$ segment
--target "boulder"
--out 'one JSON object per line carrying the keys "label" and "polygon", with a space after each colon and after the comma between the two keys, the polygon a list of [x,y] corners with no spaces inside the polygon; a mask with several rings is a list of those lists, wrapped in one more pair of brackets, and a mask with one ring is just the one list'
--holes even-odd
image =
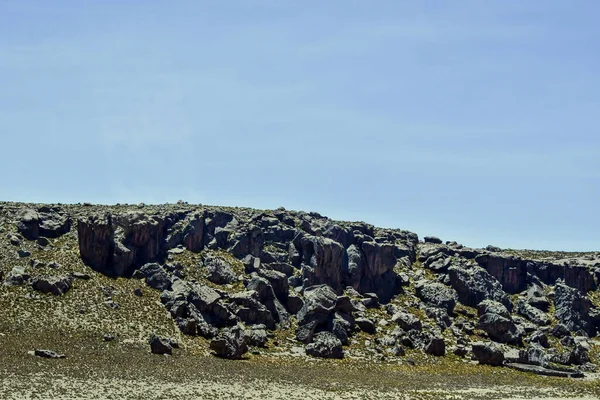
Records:
{"label": "boulder", "polygon": [[71,289],[72,285],[72,280],[71,276],[43,276],[32,279],[32,288],[43,293],[51,293],[54,295],[62,295]]}
{"label": "boulder", "polygon": [[478,327],[486,332],[490,339],[501,343],[505,343],[519,345],[522,343],[522,338],[524,334],[511,319],[495,313],[485,313],[479,318]]}
{"label": "boulder", "polygon": [[333,289],[326,285],[317,285],[305,289],[304,294],[305,300],[304,305],[297,315],[298,323],[299,326],[296,332],[297,339],[305,343],[309,343],[312,339],[315,331],[319,326],[327,325],[333,316],[337,302],[337,296]]}
{"label": "boulder", "polygon": [[555,287],[555,294],[554,298],[555,310],[555,317],[570,331],[584,330],[591,338],[596,335],[596,329],[590,317],[590,311],[592,307],[590,300],[586,297],[581,295],[579,290],[569,287],[559,280]]}
{"label": "boulder", "polygon": [[15,266],[7,275],[5,280],[4,285],[9,286],[19,286],[25,284],[30,278],[30,274],[26,272],[25,267],[19,266]]}
{"label": "boulder", "polygon": [[267,309],[271,312],[276,323],[280,323],[287,324],[289,319],[289,315],[285,309],[285,308],[278,299],[272,286],[267,279],[261,277],[254,273],[253,273],[251,278],[248,282],[246,288],[249,290],[253,290],[257,292],[259,300],[265,305]]}
{"label": "boulder", "polygon": [[519,362],[522,363],[541,366],[546,367],[549,365],[550,359],[545,350],[541,345],[535,343],[531,343],[526,349],[519,350]]}
{"label": "boulder", "polygon": [[481,302],[488,299],[497,301],[509,308],[511,304],[507,294],[503,291],[500,283],[484,269],[477,266],[465,267],[454,265],[448,268],[450,284],[457,291],[460,302],[468,306],[475,307]]}
{"label": "boulder", "polygon": [[268,280],[272,287],[276,297],[282,301],[286,301],[284,300],[287,299],[289,292],[289,288],[288,277],[284,273],[264,268],[259,268],[257,272],[259,276],[264,278]]}
{"label": "boulder", "polygon": [[204,259],[204,264],[206,268],[208,275],[208,280],[216,284],[222,285],[223,284],[230,284],[236,282],[238,279],[230,264],[222,258],[210,255],[207,255]]}
{"label": "boulder", "polygon": [[149,287],[160,290],[167,290],[171,289],[172,284],[169,275],[162,266],[156,263],[149,263],[142,266],[139,271],[145,278],[145,282]]}
{"label": "boulder", "polygon": [[426,354],[428,354],[436,356],[444,356],[446,352],[444,339],[440,337],[433,337],[426,346],[424,350]]}
{"label": "boulder", "polygon": [[549,325],[551,321],[549,316],[544,312],[528,303],[524,300],[518,300],[515,310],[518,314],[526,318],[533,323],[537,325],[545,326]]}
{"label": "boulder", "polygon": [[532,284],[528,289],[526,293],[526,302],[530,305],[544,312],[547,312],[550,306],[550,302],[543,292],[542,288],[535,284]]}
{"label": "boulder", "polygon": [[168,338],[161,337],[154,334],[150,336],[149,342],[151,353],[160,355],[167,354],[171,355],[173,350],[172,342]]}
{"label": "boulder", "polygon": [[224,329],[210,342],[210,348],[218,357],[230,359],[241,359],[244,354],[248,351],[247,341],[244,329],[238,325],[233,327]]}
{"label": "boulder", "polygon": [[250,346],[259,347],[266,347],[268,339],[268,335],[264,325],[258,325],[244,331],[244,334],[246,343]]}
{"label": "boulder", "polygon": [[287,310],[292,314],[294,315],[298,313],[302,308],[304,306],[304,302],[302,298],[296,294],[294,293],[289,295],[286,301]]}
{"label": "boulder", "polygon": [[472,344],[472,352],[475,359],[481,364],[495,366],[501,366],[504,362],[504,354],[498,345],[491,342],[476,342]]}
{"label": "boulder", "polygon": [[433,236],[425,236],[423,239],[425,243],[440,244],[442,244],[443,243],[441,239],[437,237]]}
{"label": "boulder", "polygon": [[306,354],[314,357],[339,359],[343,358],[344,354],[341,341],[333,334],[331,332],[323,331],[315,334],[313,341],[306,346]]}
{"label": "boulder", "polygon": [[261,303],[259,298],[257,292],[253,290],[236,293],[230,296],[230,301],[239,306],[238,310],[236,312],[237,317],[243,322],[248,325],[261,324],[265,326],[269,329],[275,329],[275,321],[273,316],[266,306]]}
{"label": "boulder", "polygon": [[43,358],[55,359],[59,359],[66,358],[66,355],[57,353],[55,351],[43,349],[35,349],[34,351],[34,355]]}
{"label": "boulder", "polygon": [[367,318],[356,318],[355,322],[356,324],[360,329],[362,331],[369,334],[375,334],[376,332],[376,326],[374,322],[371,319]]}
{"label": "boulder", "polygon": [[412,330],[421,331],[422,329],[422,323],[417,317],[410,313],[403,311],[397,311],[392,317],[392,322],[397,323],[400,328],[406,331]]}
{"label": "boulder", "polygon": [[35,240],[42,236],[49,238],[55,238],[61,236],[69,231],[71,227],[71,220],[69,216],[57,209],[46,207],[42,207],[37,210],[29,208],[23,209],[17,214],[17,229],[27,240]]}
{"label": "boulder", "polygon": [[439,282],[433,282],[422,280],[415,283],[416,294],[420,299],[429,305],[436,307],[445,309],[451,315],[456,304],[457,294],[455,290]]}
{"label": "boulder", "polygon": [[492,300],[485,300],[477,305],[478,315],[480,317],[488,313],[497,314],[505,318],[511,319],[510,313],[504,305],[496,301]]}

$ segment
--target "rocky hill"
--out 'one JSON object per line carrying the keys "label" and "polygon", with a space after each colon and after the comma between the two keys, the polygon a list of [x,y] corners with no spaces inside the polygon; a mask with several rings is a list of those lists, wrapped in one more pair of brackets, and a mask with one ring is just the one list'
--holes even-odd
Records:
{"label": "rocky hill", "polygon": [[444,357],[527,370],[543,374],[573,376],[597,369],[600,345],[596,340],[600,327],[600,253],[574,253],[504,250],[491,246],[481,250],[427,236],[423,240],[409,231],[377,228],[367,223],[334,221],[316,213],[191,205],[182,202],[168,205],[52,205],[0,203],[0,328],[4,341],[12,344],[2,350],[5,357],[30,350],[40,357],[71,356],[64,344],[80,336],[107,343],[129,343],[159,354],[187,352],[237,359],[262,354],[414,362]]}

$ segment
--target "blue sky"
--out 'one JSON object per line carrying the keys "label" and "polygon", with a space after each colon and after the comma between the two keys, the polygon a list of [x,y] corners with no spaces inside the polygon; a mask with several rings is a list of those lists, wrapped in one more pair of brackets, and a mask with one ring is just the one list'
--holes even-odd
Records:
{"label": "blue sky", "polygon": [[401,228],[474,246],[575,250],[600,250],[600,30],[598,1],[333,1],[32,1],[0,0],[0,132],[2,139],[0,200],[41,202],[156,203],[184,200],[196,203],[317,211],[336,219],[363,220],[380,226]]}

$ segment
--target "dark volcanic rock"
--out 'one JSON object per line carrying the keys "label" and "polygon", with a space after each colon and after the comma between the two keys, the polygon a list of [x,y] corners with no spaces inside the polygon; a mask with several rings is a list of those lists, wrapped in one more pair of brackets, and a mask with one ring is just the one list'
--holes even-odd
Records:
{"label": "dark volcanic rock", "polygon": [[35,349],[34,351],[34,355],[42,358],[59,359],[66,358],[66,355],[57,353],[51,350],[41,349]]}
{"label": "dark volcanic rock", "polygon": [[582,296],[578,290],[570,287],[559,281],[556,286],[554,299],[555,307],[555,316],[568,330],[573,331],[582,330],[592,337],[596,335],[596,329],[590,318],[591,303],[587,297]]}
{"label": "dark volcanic rock", "polygon": [[56,209],[46,207],[42,207],[38,210],[30,209],[23,209],[17,216],[17,228],[24,237],[29,240],[35,240],[42,236],[48,238],[56,238],[68,232],[71,227],[71,220],[69,216]]}
{"label": "dark volcanic rock", "polygon": [[141,267],[139,271],[145,278],[146,284],[151,287],[155,289],[162,290],[167,290],[171,289],[171,282],[170,278],[168,274],[163,267],[156,263],[148,263]]}
{"label": "dark volcanic rock", "polygon": [[321,284],[325,284],[331,287],[338,292],[343,289],[342,280],[342,276],[345,251],[341,244],[326,238],[306,235],[297,239],[294,243],[301,257],[302,263],[301,265],[303,276],[306,282],[304,286],[309,286]]}
{"label": "dark volcanic rock", "polygon": [[428,344],[426,345],[424,350],[426,354],[428,354],[436,356],[444,356],[446,352],[444,339],[440,337],[435,337],[430,340]]}
{"label": "dark volcanic rock", "polygon": [[61,295],[65,293],[71,289],[72,284],[72,280],[71,276],[45,276],[41,277],[33,278],[32,285],[34,289],[43,293],[51,293],[55,295]]}
{"label": "dark volcanic rock", "polygon": [[392,322],[397,323],[399,327],[406,331],[414,330],[421,331],[422,329],[422,323],[417,317],[410,313],[403,311],[397,311],[392,317]]}
{"label": "dark volcanic rock", "polygon": [[437,237],[433,236],[425,236],[423,239],[425,243],[440,244],[442,244],[443,243],[441,239]]}
{"label": "dark volcanic rock", "polygon": [[7,275],[4,284],[7,286],[19,286],[25,284],[30,278],[30,274],[26,272],[26,268],[21,266],[17,266],[12,268],[12,269]]}
{"label": "dark volcanic rock", "polygon": [[480,364],[495,366],[501,366],[504,362],[504,354],[497,344],[489,342],[486,343],[482,342],[476,342],[472,344],[472,351],[475,358]]}
{"label": "dark volcanic rock", "polygon": [[216,338],[211,341],[210,345],[210,349],[214,351],[216,356],[229,359],[241,359],[244,354],[248,351],[248,347],[244,330],[238,326],[225,329],[218,334]]}
{"label": "dark volcanic rock", "polygon": [[481,267],[474,266],[470,267],[453,266],[449,268],[450,285],[456,290],[458,294],[459,301],[464,304],[475,308],[481,301],[489,299],[497,301],[508,307],[511,305],[509,298],[498,281]]}
{"label": "dark volcanic rock", "polygon": [[172,354],[173,348],[170,340],[153,334],[150,338],[149,341],[151,352],[154,354]]}
{"label": "dark volcanic rock", "polygon": [[100,215],[93,215],[78,220],[78,234],[80,254],[85,263],[99,272],[111,276],[124,276],[131,273],[134,267],[143,265],[150,262],[159,261],[163,251],[164,233],[164,219],[158,216],[151,216],[132,212],[114,216],[110,214]]}
{"label": "dark volcanic rock", "polygon": [[457,295],[455,290],[439,282],[420,281],[415,283],[416,293],[418,297],[426,303],[435,307],[444,308],[450,315],[453,311],[456,303]]}
{"label": "dark volcanic rock", "polygon": [[221,258],[208,255],[204,260],[204,264],[208,273],[208,280],[216,284],[229,284],[233,283],[237,281],[237,277],[232,268],[230,264]]}
{"label": "dark volcanic rock", "polygon": [[478,325],[479,328],[485,331],[492,340],[502,343],[515,344],[521,344],[524,332],[522,332],[510,318],[507,318],[499,314],[491,313],[485,313],[479,318]]}
{"label": "dark volcanic rock", "polygon": [[337,302],[337,295],[328,285],[318,285],[305,289],[304,294],[305,300],[304,305],[297,315],[298,323],[298,328],[296,331],[296,338],[302,342],[307,343],[311,342],[316,329],[321,326],[327,325],[335,310]]}
{"label": "dark volcanic rock", "polygon": [[527,281],[527,262],[517,257],[512,256],[499,253],[479,255],[476,259],[477,263],[500,282],[504,291],[511,293],[518,293],[526,289]]}
{"label": "dark volcanic rock", "polygon": [[342,342],[333,334],[324,330],[324,332],[320,332],[315,335],[313,341],[306,346],[306,354],[315,357],[340,359],[344,357]]}

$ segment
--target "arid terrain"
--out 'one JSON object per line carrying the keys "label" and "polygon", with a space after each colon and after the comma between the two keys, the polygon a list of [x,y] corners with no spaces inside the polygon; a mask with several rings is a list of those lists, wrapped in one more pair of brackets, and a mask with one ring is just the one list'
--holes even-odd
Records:
{"label": "arid terrain", "polygon": [[182,203],[162,205],[55,205],[0,203],[0,398],[5,399],[189,399],[235,398],[330,399],[419,399],[600,398],[600,336],[600,252],[574,253],[501,249],[493,246],[480,250],[434,237],[420,238],[412,232],[378,228],[363,222],[334,221],[315,213],[205,206]]}

